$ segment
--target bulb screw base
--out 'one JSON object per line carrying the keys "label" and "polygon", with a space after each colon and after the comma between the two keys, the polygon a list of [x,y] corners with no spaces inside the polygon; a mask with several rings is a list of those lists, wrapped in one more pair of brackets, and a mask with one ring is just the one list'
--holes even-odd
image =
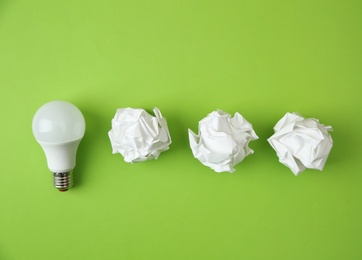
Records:
{"label": "bulb screw base", "polygon": [[71,171],[69,172],[55,172],[53,173],[54,181],[54,187],[58,189],[59,191],[64,192],[68,190],[73,184],[73,172]]}

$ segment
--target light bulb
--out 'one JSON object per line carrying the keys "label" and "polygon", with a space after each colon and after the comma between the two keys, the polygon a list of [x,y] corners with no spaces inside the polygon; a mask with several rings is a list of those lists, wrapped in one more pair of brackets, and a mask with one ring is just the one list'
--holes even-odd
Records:
{"label": "light bulb", "polygon": [[46,156],[48,167],[53,173],[54,179],[54,186],[60,191],[66,191],[73,185],[73,174],[72,172],[76,164],[76,155],[79,144],[84,135],[85,129],[85,121],[81,112],[77,107],[70,103],[65,101],[51,101],[40,107],[35,114],[32,123],[32,130],[35,138],[42,148]]}

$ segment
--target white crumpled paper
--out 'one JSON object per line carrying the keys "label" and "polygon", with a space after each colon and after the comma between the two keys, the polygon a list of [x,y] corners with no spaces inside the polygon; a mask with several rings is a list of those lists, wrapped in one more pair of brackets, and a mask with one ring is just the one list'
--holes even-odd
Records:
{"label": "white crumpled paper", "polygon": [[252,149],[248,147],[249,142],[258,138],[253,129],[251,124],[241,115],[239,113],[235,113],[234,117],[224,111],[218,110],[211,113],[199,122],[199,131],[197,135],[189,129],[189,138],[190,144],[194,157],[198,159],[201,163],[217,172],[231,172],[235,171],[234,166],[242,161],[248,155],[253,153]]}
{"label": "white crumpled paper", "polygon": [[109,132],[109,137],[111,142],[113,154],[118,153],[122,154],[125,161],[131,163],[154,159],[157,159],[161,152],[168,150],[171,143],[171,139],[168,128],[166,119],[162,117],[161,113],[158,108],[154,108],[155,117],[152,116],[143,109],[123,108],[117,110],[115,116],[112,120],[112,128]]}
{"label": "white crumpled paper", "polygon": [[280,162],[289,167],[296,176],[307,168],[322,170],[325,164],[333,144],[333,140],[328,132],[333,130],[331,126],[326,126],[319,123],[319,120],[312,118],[305,118],[297,113],[287,113],[284,117],[278,121],[274,128],[275,133],[267,140],[277,153]]}

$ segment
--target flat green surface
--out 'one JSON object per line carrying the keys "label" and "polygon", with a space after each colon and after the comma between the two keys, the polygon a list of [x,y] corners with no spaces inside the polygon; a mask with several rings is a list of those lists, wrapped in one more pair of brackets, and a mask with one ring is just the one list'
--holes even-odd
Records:
{"label": "flat green surface", "polygon": [[[273,259],[362,259],[362,188],[361,156],[362,18],[362,4],[361,0],[329,1],[226,1],[195,0],[179,1],[121,1],[115,0],[93,1],[0,1],[0,109],[1,113],[0,230],[0,259]],[[87,125],[86,135],[79,148],[75,176],[76,186],[66,193],[60,193],[52,187],[52,176],[47,168],[44,154],[32,136],[31,123],[34,113],[42,104],[55,99],[67,100],[78,106],[84,114]],[[215,109],[222,109],[232,114],[238,111],[252,123],[260,139],[250,144],[256,152],[235,168],[237,172],[217,174],[194,159],[188,144],[187,128],[197,131],[198,121]],[[287,111],[321,119],[321,123],[333,126],[334,146],[323,172],[308,170],[296,178],[290,170],[278,162],[278,158],[266,140],[273,132],[272,127]],[[116,109],[128,106],[152,110],[156,105],[167,119],[173,141],[169,151],[162,154],[158,160],[135,164],[126,164],[121,155],[113,155],[107,134]]]}

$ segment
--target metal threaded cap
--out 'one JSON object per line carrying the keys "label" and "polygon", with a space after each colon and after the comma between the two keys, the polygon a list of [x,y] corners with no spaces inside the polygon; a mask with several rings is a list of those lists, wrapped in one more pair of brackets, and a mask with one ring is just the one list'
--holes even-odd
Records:
{"label": "metal threaded cap", "polygon": [[71,171],[69,172],[59,172],[53,173],[54,181],[54,187],[58,189],[59,191],[63,192],[68,190],[73,184],[73,172]]}

